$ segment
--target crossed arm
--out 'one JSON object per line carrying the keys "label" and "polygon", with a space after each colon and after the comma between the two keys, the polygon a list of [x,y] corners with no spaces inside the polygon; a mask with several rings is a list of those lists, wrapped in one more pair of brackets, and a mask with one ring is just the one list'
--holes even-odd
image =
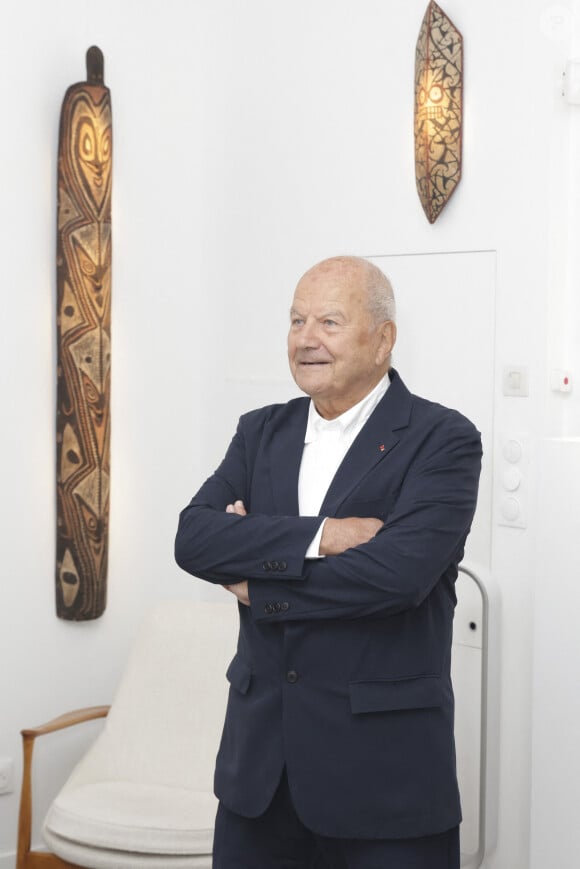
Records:
{"label": "crossed arm", "polygon": [[[323,556],[338,555],[347,550],[367,542],[373,538],[383,524],[380,519],[355,517],[348,517],[341,519],[329,518],[325,521],[320,544],[319,554]],[[234,594],[240,603],[246,606],[250,605],[248,581],[244,580],[238,583],[224,586],[224,588]],[[247,513],[243,501],[239,500],[226,506],[226,512],[246,517]]]}
{"label": "crossed arm", "polygon": [[394,613],[419,605],[444,574],[453,580],[475,509],[481,454],[480,436],[468,422],[451,412],[437,417],[438,426],[417,427],[417,434],[399,452],[395,479],[390,471],[390,486],[397,496],[383,518],[326,518],[319,551],[325,558],[306,560],[304,554],[320,526],[322,517],[270,514],[264,511],[267,495],[248,512],[245,507],[251,486],[250,474],[259,474],[263,485],[263,466],[256,470],[255,452],[260,441],[259,432],[244,432],[254,419],[253,415],[241,424],[221,465],[182,512],[176,540],[176,558],[179,565],[194,576],[225,587],[246,607],[250,606],[254,621],[354,618]]}

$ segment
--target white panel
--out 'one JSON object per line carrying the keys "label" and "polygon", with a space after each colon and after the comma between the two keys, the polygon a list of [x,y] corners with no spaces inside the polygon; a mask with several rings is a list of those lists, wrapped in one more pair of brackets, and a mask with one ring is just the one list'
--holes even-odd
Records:
{"label": "white panel", "polygon": [[470,576],[460,572],[457,582],[457,593],[458,601],[455,615],[452,666],[452,674],[455,696],[455,731],[458,775],[462,806],[463,820],[461,827],[461,850],[467,860],[478,852],[480,845],[480,801],[481,759],[482,677],[483,601],[480,589]]}
{"label": "white panel", "polygon": [[494,849],[497,836],[498,779],[499,765],[499,596],[498,589],[489,571],[482,565],[462,564],[456,585],[458,601],[455,615],[452,657],[452,676],[455,694],[455,729],[458,775],[463,811],[463,821],[461,827],[461,869],[477,869]]}
{"label": "white panel", "polygon": [[578,821],[580,802],[580,632],[578,628],[578,613],[580,609],[580,523],[578,505],[580,498],[580,438],[544,440],[537,444],[535,462],[542,471],[538,476],[537,503],[546,505],[535,530],[536,582],[533,592],[535,616],[533,673],[532,752],[531,869],[546,869],[553,866],[563,869],[576,869],[580,863],[580,825]]}
{"label": "white panel", "polygon": [[481,719],[481,672],[482,654],[481,650],[459,645],[454,647],[452,673],[456,702],[456,722],[455,729],[458,777],[461,797],[463,820],[461,826],[461,852],[469,856],[477,853],[479,846],[480,781],[481,767],[480,761]]}
{"label": "white panel", "polygon": [[490,565],[492,472],[495,306],[495,253],[490,251],[479,252],[394,256],[377,256],[370,258],[391,278],[396,296],[398,335],[393,360],[406,385],[415,393],[459,410],[472,420],[482,433],[484,457],[477,513],[467,545],[466,556],[481,564]]}

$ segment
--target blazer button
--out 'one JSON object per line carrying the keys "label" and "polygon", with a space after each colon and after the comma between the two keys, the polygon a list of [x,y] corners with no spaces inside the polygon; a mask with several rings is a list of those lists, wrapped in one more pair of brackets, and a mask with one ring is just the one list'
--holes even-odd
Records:
{"label": "blazer button", "polygon": [[285,571],[287,568],[287,563],[284,561],[282,561],[278,563],[278,570],[281,571]]}
{"label": "blazer button", "polygon": [[263,569],[266,571],[270,571],[272,568],[271,562],[267,561],[264,561],[262,565]]}
{"label": "blazer button", "polygon": [[275,612],[279,613],[282,609],[282,605],[280,602],[276,602],[274,606],[274,608]]}
{"label": "blazer button", "polygon": [[289,609],[289,603],[287,602],[282,602],[281,606],[281,610],[285,612]]}
{"label": "blazer button", "polygon": [[264,613],[268,615],[273,613],[274,609],[271,603],[266,603],[264,607]]}
{"label": "blazer button", "polygon": [[291,670],[287,672],[286,678],[289,683],[293,684],[297,682],[299,677],[298,678],[298,674],[295,670]]}
{"label": "blazer button", "polygon": [[278,563],[279,562],[275,560],[270,562],[270,566],[272,570],[277,570],[279,566]]}

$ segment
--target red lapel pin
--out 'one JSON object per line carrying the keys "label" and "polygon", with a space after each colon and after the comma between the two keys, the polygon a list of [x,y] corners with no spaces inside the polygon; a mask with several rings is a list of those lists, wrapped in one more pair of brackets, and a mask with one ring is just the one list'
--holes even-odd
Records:
{"label": "red lapel pin", "polygon": [[384,444],[380,444],[379,447],[379,449],[382,453],[385,449],[385,445]]}

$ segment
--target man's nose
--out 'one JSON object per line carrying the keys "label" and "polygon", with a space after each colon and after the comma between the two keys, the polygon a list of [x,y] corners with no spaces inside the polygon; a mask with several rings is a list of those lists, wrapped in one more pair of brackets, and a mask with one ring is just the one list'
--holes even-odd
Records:
{"label": "man's nose", "polygon": [[318,324],[315,320],[306,320],[299,332],[299,346],[304,349],[309,348],[315,348],[320,346],[320,334]]}

